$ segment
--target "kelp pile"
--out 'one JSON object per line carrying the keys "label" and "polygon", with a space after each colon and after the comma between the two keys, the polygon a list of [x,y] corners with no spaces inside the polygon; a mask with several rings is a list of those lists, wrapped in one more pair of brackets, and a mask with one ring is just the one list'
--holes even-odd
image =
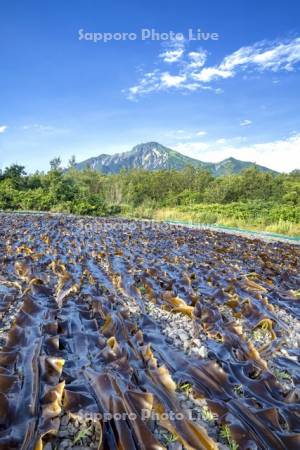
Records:
{"label": "kelp pile", "polygon": [[[86,415],[96,420],[100,429],[97,445],[99,449],[133,450],[138,449],[157,450],[169,447],[153,431],[153,415],[156,425],[165,429],[186,449],[217,449],[218,443],[203,426],[193,420],[181,407],[177,397],[178,386],[188,382],[195,398],[205,398],[221,429],[229,430],[231,444],[240,449],[300,449],[300,403],[299,399],[300,367],[300,352],[297,341],[291,346],[286,343],[291,328],[277,311],[282,311],[295,320],[300,320],[299,275],[300,247],[282,243],[269,243],[215,232],[141,222],[56,216],[6,215],[0,217],[0,316],[2,323],[14,304],[14,315],[0,352],[0,449],[42,449],[50,443],[55,449],[62,415]],[[193,334],[206,339],[207,357],[191,355],[177,348],[166,338],[160,325],[148,312],[148,304],[154,304],[172,317],[179,314],[186,316],[193,324]],[[271,369],[274,365],[289,374],[292,383],[288,389],[284,388]],[[250,339],[254,330],[265,330],[270,338],[258,348]],[[242,386],[243,395],[238,395],[237,386]]]}

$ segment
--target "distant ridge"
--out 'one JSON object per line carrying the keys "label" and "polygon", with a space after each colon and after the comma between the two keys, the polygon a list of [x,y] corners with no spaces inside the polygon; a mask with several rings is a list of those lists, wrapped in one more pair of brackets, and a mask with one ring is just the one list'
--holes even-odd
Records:
{"label": "distant ridge", "polygon": [[232,158],[228,158],[218,163],[203,162],[198,160],[181,154],[156,142],[150,142],[137,145],[130,151],[121,153],[117,153],[112,155],[102,154],[97,157],[90,158],[75,165],[78,170],[82,170],[88,167],[106,174],[119,172],[123,169],[127,170],[138,169],[153,171],[157,170],[170,169],[180,170],[188,166],[199,168],[210,171],[214,176],[218,176],[238,173],[247,168],[256,166],[259,171],[265,172],[276,173],[276,172],[263,166],[257,165],[251,162],[245,162]]}

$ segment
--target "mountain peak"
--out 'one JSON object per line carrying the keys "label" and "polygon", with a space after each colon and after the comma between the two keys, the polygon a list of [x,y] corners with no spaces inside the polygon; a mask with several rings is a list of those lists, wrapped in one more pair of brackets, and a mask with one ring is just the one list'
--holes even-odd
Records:
{"label": "mountain peak", "polygon": [[233,157],[227,157],[229,158],[224,158],[226,159],[222,160],[223,164],[225,162],[233,162],[238,160]]}
{"label": "mountain peak", "polygon": [[166,154],[171,151],[170,150],[157,142],[152,141],[154,142],[148,142],[139,144],[133,147],[133,148],[130,153],[143,154],[151,154],[151,153],[157,156],[162,154]]}
{"label": "mountain peak", "polygon": [[136,150],[156,148],[160,148],[164,149],[167,147],[165,147],[159,143],[154,141],[151,141],[149,142],[137,144],[138,145],[134,146],[132,150]]}
{"label": "mountain peak", "polygon": [[[103,173],[117,173],[123,170],[141,169],[150,171],[171,169],[180,170],[188,166],[210,171],[215,176],[237,173],[244,169],[255,165],[254,163],[241,161],[231,157],[224,160],[218,163],[203,162],[196,159],[191,158],[173,150],[155,141],[149,141],[151,142],[141,143],[133,147],[131,151],[121,153],[117,153],[112,155],[102,154],[97,157],[88,159],[76,165],[78,170],[82,170],[88,167]],[[271,170],[261,166],[255,166],[262,171],[271,171]]]}

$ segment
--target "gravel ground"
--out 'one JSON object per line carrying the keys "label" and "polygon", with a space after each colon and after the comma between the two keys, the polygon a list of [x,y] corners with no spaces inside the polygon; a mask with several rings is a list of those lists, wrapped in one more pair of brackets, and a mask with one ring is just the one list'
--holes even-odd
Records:
{"label": "gravel ground", "polygon": [[[16,288],[2,284],[0,284],[0,349],[5,345],[7,334],[13,324],[16,317],[23,303],[23,298],[20,294]],[[4,307],[9,303],[8,310]]]}
{"label": "gravel ground", "polygon": [[77,415],[73,416],[70,414],[63,414],[61,417],[60,428],[56,439],[53,443],[48,442],[46,450],[66,450],[70,449],[77,450],[98,449],[101,433],[101,429],[98,423],[90,420],[85,420],[81,417]]}
{"label": "gravel ground", "polygon": [[[46,267],[50,279],[49,285],[55,294],[39,298],[37,317],[31,318],[38,332],[50,317],[57,327],[47,338],[48,346],[44,335],[39,364],[49,353],[62,351],[66,370],[61,372],[56,381],[72,384],[72,371],[85,382],[83,375],[89,362],[99,375],[110,369],[112,374],[122,358],[112,351],[110,344],[123,325],[130,337],[138,330],[143,333],[142,318],[148,316],[159,330],[170,351],[185,357],[184,361],[196,361],[200,368],[214,360],[215,376],[237,362],[242,364],[248,357],[245,349],[253,347],[256,352],[252,361],[265,367],[265,375],[277,380],[279,398],[282,391],[285,398],[299,389],[293,374],[282,368],[281,359],[285,358],[292,363],[299,364],[300,325],[294,300],[287,286],[282,294],[281,285],[289,285],[289,277],[296,266],[294,259],[282,266],[282,246],[263,244],[253,257],[243,239],[234,242],[218,233],[197,234],[197,229],[187,237],[180,226],[157,231],[138,229],[135,236],[131,228],[116,230],[117,222],[108,222],[108,230],[95,220],[96,232],[92,234],[87,221],[71,218],[64,223],[58,218],[49,217],[53,243],[49,245],[50,239],[42,233],[38,240],[41,250],[45,247],[53,259],[50,265],[44,262],[42,250],[32,265],[38,269],[37,275],[24,274],[28,286],[44,271],[39,269]],[[215,414],[209,407],[209,401],[199,397],[193,384],[179,381],[174,395],[183,412],[206,431],[220,449],[236,448],[223,431],[229,415]],[[98,448],[101,437],[101,429],[98,422],[66,411],[62,400],[58,433],[47,437],[44,450],[57,450]],[[0,346],[4,343],[24,301],[23,293],[14,288],[0,283],[0,306],[4,305],[1,313]],[[182,444],[154,419],[149,427],[162,445],[169,450],[185,450]],[[233,337],[244,345],[237,357],[227,354],[222,342]],[[233,390],[233,380],[229,382],[231,399],[249,400],[245,385],[235,385]],[[191,314],[175,313],[170,299],[183,302],[194,301]],[[97,322],[97,336],[103,346],[95,347],[99,354],[106,352],[106,360],[91,352],[89,339],[94,336],[93,321]],[[119,315],[110,334],[104,332],[103,321],[122,310],[125,316]],[[258,281],[267,287],[260,286],[247,276],[248,270],[253,276],[255,265],[263,271]],[[280,276],[280,290],[275,283],[267,297],[270,265],[275,282]],[[153,339],[153,355],[161,366],[166,364],[156,346]],[[57,225],[65,230],[63,243],[57,241]],[[167,241],[172,231],[173,254]],[[277,339],[281,341],[277,349],[269,350]],[[125,347],[130,340],[126,336],[120,339]],[[147,280],[152,288],[152,297],[147,291]],[[271,248],[271,256],[265,264],[266,254]],[[202,309],[199,317],[196,313],[197,304]],[[93,308],[93,300],[98,301],[98,310]],[[160,247],[158,250],[153,236],[158,238]],[[202,241],[202,246],[197,253],[196,245]],[[134,389],[140,389],[142,385],[137,381]],[[259,262],[247,262],[256,256]],[[176,380],[176,373],[170,371],[171,376]],[[37,226],[46,225],[41,219]],[[237,343],[234,351],[241,350]],[[145,242],[140,245],[141,234]],[[237,307],[228,305],[236,301]],[[125,320],[127,307],[129,320]],[[138,366],[140,371],[144,371],[144,366]],[[285,295],[290,301],[284,302]],[[248,252],[244,262],[244,252]],[[21,249],[18,254],[23,257]]]}

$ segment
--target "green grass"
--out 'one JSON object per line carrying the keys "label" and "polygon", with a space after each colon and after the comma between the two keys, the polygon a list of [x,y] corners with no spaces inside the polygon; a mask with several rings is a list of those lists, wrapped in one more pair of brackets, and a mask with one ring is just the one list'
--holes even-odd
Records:
{"label": "green grass", "polygon": [[191,392],[192,388],[192,384],[188,383],[184,383],[179,385],[179,389],[187,394]]}
{"label": "green grass", "polygon": [[177,437],[174,435],[169,433],[168,435],[166,434],[165,433],[164,438],[163,440],[165,445],[168,445],[169,444],[177,441]]}
{"label": "green grass", "polygon": [[181,221],[186,222],[237,228],[253,231],[275,233],[290,236],[300,237],[300,207],[292,207],[288,205],[282,205],[259,201],[245,203],[239,202],[227,204],[197,204],[186,206],[156,208],[149,206],[140,206],[136,208],[123,208],[123,214],[128,217],[151,219],[162,221]]}
{"label": "green grass", "polygon": [[243,386],[241,385],[235,385],[234,388],[234,392],[238,395],[236,396],[243,397],[244,393]]}
{"label": "green grass", "polygon": [[145,287],[143,286],[141,286],[137,289],[139,289],[141,294],[143,295],[147,293],[145,292],[147,292]]}
{"label": "green grass", "polygon": [[285,370],[281,370],[277,368],[276,367],[273,371],[274,376],[279,380],[277,381],[291,381],[292,379],[291,375],[287,372]]}
{"label": "green grass", "polygon": [[88,432],[92,430],[92,426],[90,426],[90,427],[82,429],[77,433],[74,439],[74,441],[73,443],[75,444],[79,442],[87,436]]}
{"label": "green grass", "polygon": [[231,450],[238,450],[239,446],[235,441],[232,436],[230,429],[228,425],[225,424],[221,426],[220,435],[226,442]]}
{"label": "green grass", "polygon": [[217,419],[217,415],[210,410],[207,406],[206,406],[202,408],[201,413],[202,419],[207,422],[211,424],[215,422]]}

